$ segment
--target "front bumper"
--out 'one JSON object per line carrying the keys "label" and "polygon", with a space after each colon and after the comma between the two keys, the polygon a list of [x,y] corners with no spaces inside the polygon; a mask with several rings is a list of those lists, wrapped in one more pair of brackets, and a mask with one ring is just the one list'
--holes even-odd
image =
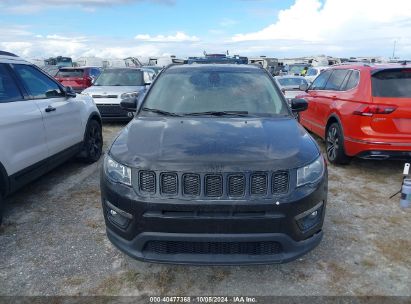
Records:
{"label": "front bumper", "polygon": [[132,112],[129,112],[121,108],[119,104],[99,104],[97,103],[96,105],[99,111],[101,116],[104,121],[127,121],[131,120],[134,116]]}
{"label": "front bumper", "polygon": [[[278,206],[275,201],[187,201],[167,199],[148,202],[137,195],[132,188],[110,182],[102,174],[101,187],[103,206],[108,238],[117,248],[136,259],[153,262],[180,264],[224,265],[281,263],[291,261],[308,252],[319,244],[323,235],[322,229],[327,199],[327,174],[317,185],[303,187],[294,191],[286,198],[282,198]],[[303,232],[297,221],[300,215],[321,205],[318,223]],[[128,218],[122,227],[112,221],[110,214],[111,210],[118,211]]]}

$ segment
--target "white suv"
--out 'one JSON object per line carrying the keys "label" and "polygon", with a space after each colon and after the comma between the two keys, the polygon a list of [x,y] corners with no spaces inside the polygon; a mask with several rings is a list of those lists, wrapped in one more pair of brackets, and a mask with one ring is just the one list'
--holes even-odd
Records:
{"label": "white suv", "polygon": [[98,110],[92,98],[85,95],[76,95],[70,87],[66,88],[35,66],[11,53],[0,51],[0,224],[1,216],[2,199],[19,188],[72,157],[77,155],[90,163],[97,161],[101,156],[103,143],[101,118]]}

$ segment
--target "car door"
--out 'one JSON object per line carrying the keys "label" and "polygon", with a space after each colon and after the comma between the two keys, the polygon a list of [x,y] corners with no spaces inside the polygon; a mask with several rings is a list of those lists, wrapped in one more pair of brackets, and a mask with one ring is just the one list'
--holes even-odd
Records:
{"label": "car door", "polygon": [[73,98],[68,98],[62,88],[58,85],[56,81],[46,75],[34,66],[21,64],[15,64],[13,67],[16,73],[20,78],[30,96],[36,103],[41,112],[43,118],[46,134],[47,145],[50,157],[83,141],[84,135],[80,112],[81,108],[81,103]]}
{"label": "car door", "polygon": [[321,73],[314,81],[309,88],[306,94],[301,97],[307,100],[308,104],[308,109],[300,113],[300,123],[308,129],[316,133],[317,133],[318,127],[316,124],[317,119],[316,114],[317,103],[321,97],[321,92],[325,86],[331,74],[331,70],[328,70]]}
{"label": "car door", "polygon": [[339,101],[341,89],[345,81],[349,75],[350,71],[346,69],[334,69],[328,79],[326,84],[324,88],[321,92],[321,96],[317,99],[314,120],[316,129],[316,133],[323,137],[325,136],[325,130],[329,115],[332,107],[336,107]]}
{"label": "car door", "polygon": [[17,80],[9,64],[1,63],[0,68],[0,160],[9,175],[19,174],[23,169],[27,169],[33,165],[47,158],[48,153],[45,130],[41,113],[35,101],[28,99],[26,94],[18,84]]}

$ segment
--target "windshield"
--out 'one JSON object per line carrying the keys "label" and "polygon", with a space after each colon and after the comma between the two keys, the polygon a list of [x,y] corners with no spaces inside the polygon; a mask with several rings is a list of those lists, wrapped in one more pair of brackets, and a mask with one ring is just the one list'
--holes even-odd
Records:
{"label": "windshield", "polygon": [[395,69],[385,70],[377,73],[372,76],[372,91],[374,97],[411,97],[411,69],[407,68],[408,69]]}
{"label": "windshield", "polygon": [[302,71],[306,66],[304,65],[290,65],[289,68],[289,72],[291,72],[295,74],[300,74]]}
{"label": "windshield", "polygon": [[254,71],[220,70],[191,68],[189,69],[177,69],[169,70],[162,74],[150,91],[146,99],[143,107],[153,109],[179,114],[183,114],[209,112],[235,112],[243,114],[270,116],[277,115],[288,115],[289,113],[287,106],[282,100],[270,78],[263,72],[259,70]]}
{"label": "windshield", "polygon": [[318,69],[313,68],[309,68],[307,72],[306,76],[316,76],[318,71],[316,70]]}
{"label": "windshield", "polygon": [[131,69],[115,69],[113,70],[107,70],[103,71],[97,79],[94,85],[99,86],[144,86],[143,72],[141,70]]}
{"label": "windshield", "polygon": [[285,78],[279,78],[278,81],[279,82],[281,86],[292,86],[299,87],[299,85],[303,84],[307,84],[307,81],[303,78],[283,77]]}
{"label": "windshield", "polygon": [[56,76],[57,77],[65,78],[72,77],[83,77],[84,70],[82,69],[71,69],[63,70],[65,69],[60,69]]}

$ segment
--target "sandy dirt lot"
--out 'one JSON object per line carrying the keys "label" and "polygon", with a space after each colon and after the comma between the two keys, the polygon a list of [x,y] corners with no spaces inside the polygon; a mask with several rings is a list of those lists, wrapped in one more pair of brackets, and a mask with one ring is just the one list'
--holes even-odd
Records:
{"label": "sandy dirt lot", "polygon": [[[287,264],[262,266],[208,267],[160,265],[135,261],[114,248],[105,236],[105,227],[100,203],[99,182],[99,168],[101,163],[86,166],[75,161],[68,162],[20,191],[8,199],[4,223],[0,231],[0,295],[214,295],[396,295],[411,296],[411,212],[404,212],[399,207],[399,196],[389,200],[390,195],[399,190],[403,163],[388,161],[379,162],[355,159],[349,166],[339,167],[329,165],[329,199],[324,228],[325,234],[322,243],[314,250],[300,259]],[[104,126],[105,148],[124,125],[110,124]]]}

